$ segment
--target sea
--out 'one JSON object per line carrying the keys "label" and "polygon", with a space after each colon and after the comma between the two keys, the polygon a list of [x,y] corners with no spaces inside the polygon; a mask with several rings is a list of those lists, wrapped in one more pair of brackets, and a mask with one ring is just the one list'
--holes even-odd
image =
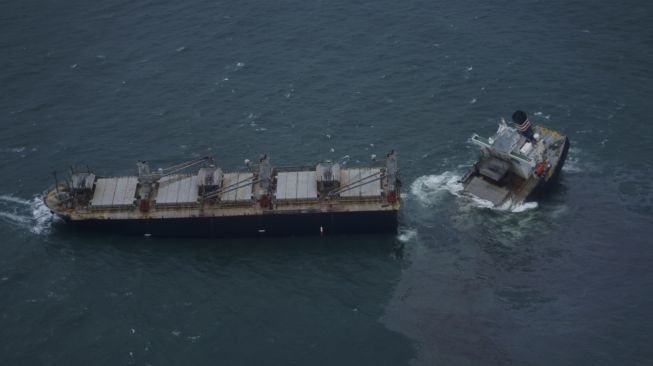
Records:
{"label": "sea", "polygon": [[[653,131],[649,118],[653,111],[653,2],[645,0],[604,1],[522,0],[401,1],[379,0],[129,0],[82,1],[0,0],[0,365],[653,365]],[[382,234],[235,239],[196,239],[123,236],[112,232],[81,232],[54,217],[40,200],[43,192],[73,169],[89,169],[101,175],[135,175],[137,160],[149,160],[155,169],[210,154],[223,169],[241,169],[264,153],[278,166],[313,164],[328,159],[347,165],[365,164],[393,149],[397,150],[402,181],[398,234]],[[548,196],[516,206],[493,209],[462,196],[459,180],[478,157],[478,149],[468,142],[473,133],[489,136],[517,109],[525,110],[532,122],[553,128],[570,137],[571,149],[559,180]]]}

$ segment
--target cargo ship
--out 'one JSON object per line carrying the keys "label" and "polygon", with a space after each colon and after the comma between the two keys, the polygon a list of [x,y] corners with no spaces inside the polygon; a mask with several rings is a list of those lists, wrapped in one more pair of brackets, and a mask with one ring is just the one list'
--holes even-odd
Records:
{"label": "cargo ship", "polygon": [[522,111],[516,111],[513,115],[513,124],[510,125],[504,121],[501,122],[495,136],[486,139],[475,134],[471,138],[471,143],[480,146],[481,153],[478,160],[461,180],[465,193],[489,203],[489,206],[508,209],[520,204],[529,199],[545,193],[557,179],[564,164],[570,145],[569,139],[557,131],[540,125],[532,126],[526,114]]}
{"label": "cargo ship", "polygon": [[137,162],[137,176],[99,176],[89,170],[82,172],[71,170],[69,177],[63,181],[58,181],[55,174],[55,185],[44,194],[43,201],[50,210],[66,222],[82,228],[127,234],[168,237],[218,237],[304,235],[325,235],[360,232],[396,232],[400,205],[400,181],[396,153],[391,150],[382,162],[375,162],[367,166],[351,167],[327,160],[307,167],[274,167],[268,155],[262,156],[257,163],[241,171],[223,171],[212,157],[203,157],[163,169],[151,170],[148,161]]}

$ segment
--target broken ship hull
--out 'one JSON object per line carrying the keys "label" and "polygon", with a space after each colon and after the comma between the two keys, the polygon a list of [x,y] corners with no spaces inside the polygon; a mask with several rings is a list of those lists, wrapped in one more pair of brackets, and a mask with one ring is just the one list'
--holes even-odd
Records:
{"label": "broken ship hull", "polygon": [[500,128],[494,140],[485,140],[474,135],[471,142],[481,146],[483,154],[461,181],[465,192],[472,196],[489,202],[495,207],[501,207],[518,204],[530,199],[545,195],[558,179],[565,162],[570,146],[569,139],[556,131],[542,126],[536,126],[534,129],[540,138],[525,155],[522,149],[528,141],[518,135],[515,131],[504,126]]}
{"label": "broken ship hull", "polygon": [[570,147],[570,142],[565,136],[564,142],[563,149],[557,163],[555,167],[552,168],[552,172],[550,176],[545,177],[525,199],[527,200],[535,198],[540,197],[548,193],[551,188],[557,183],[568,154],[568,151]]}

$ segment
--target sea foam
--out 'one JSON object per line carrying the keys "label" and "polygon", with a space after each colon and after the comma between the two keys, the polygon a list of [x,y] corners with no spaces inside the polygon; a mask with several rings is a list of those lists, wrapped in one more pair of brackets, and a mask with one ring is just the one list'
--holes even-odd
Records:
{"label": "sea foam", "polygon": [[458,197],[464,203],[477,208],[488,209],[501,212],[509,212],[518,213],[534,209],[538,207],[538,202],[530,202],[514,203],[510,200],[499,206],[495,206],[492,202],[470,195],[463,195],[463,184],[460,182],[462,175],[454,172],[446,171],[438,175],[428,175],[417,178],[411,185],[411,194],[421,203],[427,206],[435,205],[439,202],[448,194]]}
{"label": "sea foam", "polygon": [[29,200],[9,195],[0,195],[0,219],[1,219],[11,224],[28,230],[32,233],[38,235],[43,235],[48,233],[52,222],[55,220],[55,217],[45,205],[38,195]]}

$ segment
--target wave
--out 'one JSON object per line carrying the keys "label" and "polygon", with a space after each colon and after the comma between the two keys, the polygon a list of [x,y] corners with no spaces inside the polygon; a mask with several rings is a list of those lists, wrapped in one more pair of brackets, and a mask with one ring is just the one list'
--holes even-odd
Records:
{"label": "wave", "polygon": [[397,239],[403,243],[404,243],[408,242],[417,237],[417,230],[413,229],[400,229],[398,234]]}
{"label": "wave", "polygon": [[511,209],[511,212],[516,213],[518,213],[530,210],[535,209],[539,206],[537,202],[534,201],[530,202],[523,202],[519,204],[513,205]]}
{"label": "wave", "polygon": [[26,150],[26,147],[24,146],[19,146],[21,147],[7,148],[0,148],[0,152],[7,153],[20,153]]}
{"label": "wave", "polygon": [[11,224],[28,230],[32,233],[38,235],[44,235],[48,233],[52,223],[56,218],[45,205],[38,194],[29,200],[9,195],[0,195],[0,219]]}
{"label": "wave", "polygon": [[489,209],[494,211],[503,212],[519,213],[535,209],[539,206],[537,202],[534,201],[528,202],[515,203],[510,200],[508,200],[499,206],[495,206],[492,202],[471,195],[465,197],[477,208]]}
{"label": "wave", "polygon": [[0,201],[10,202],[22,205],[28,206],[30,203],[30,201],[20,198],[9,195],[0,195]]}
{"label": "wave", "polygon": [[30,223],[30,221],[28,217],[23,216],[16,214],[8,212],[0,211],[0,218],[2,218],[6,220],[7,221],[15,223],[21,225],[26,225]]}
{"label": "wave", "polygon": [[519,213],[538,208],[538,203],[534,201],[529,202],[513,203],[510,199],[503,204],[499,206],[490,208],[497,211],[505,211],[513,213]]}
{"label": "wave", "polygon": [[452,172],[446,171],[438,175],[428,175],[417,178],[411,185],[411,193],[417,198],[420,203],[427,205],[431,205],[438,202],[448,193],[456,196],[460,196],[463,190],[462,182],[460,184],[461,175]]}
{"label": "wave", "polygon": [[572,147],[569,150],[568,155],[564,164],[562,168],[563,171],[569,173],[579,173],[584,171],[578,157],[582,151],[578,148]]}

